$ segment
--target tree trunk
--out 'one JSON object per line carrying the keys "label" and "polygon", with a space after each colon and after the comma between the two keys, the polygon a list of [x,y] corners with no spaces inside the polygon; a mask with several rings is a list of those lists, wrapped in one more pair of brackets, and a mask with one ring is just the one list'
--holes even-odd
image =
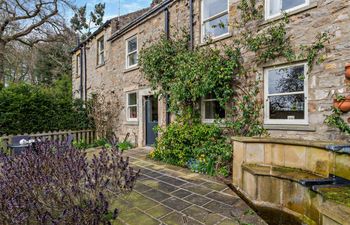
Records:
{"label": "tree trunk", "polygon": [[4,67],[5,61],[5,48],[6,44],[5,42],[0,40],[0,86],[4,85],[5,83],[5,65]]}

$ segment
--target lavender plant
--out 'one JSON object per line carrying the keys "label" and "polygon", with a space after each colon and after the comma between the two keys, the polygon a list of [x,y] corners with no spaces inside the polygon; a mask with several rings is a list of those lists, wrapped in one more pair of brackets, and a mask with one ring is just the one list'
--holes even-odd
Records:
{"label": "lavender plant", "polygon": [[140,171],[135,171],[130,167],[128,158],[124,159],[121,153],[115,148],[102,150],[90,160],[86,157],[86,153],[64,145],[58,142],[41,142],[34,145],[20,155],[0,158],[0,218],[1,224],[69,224],[91,225],[108,224],[118,216],[118,210],[110,207],[110,202],[121,194],[132,191]]}

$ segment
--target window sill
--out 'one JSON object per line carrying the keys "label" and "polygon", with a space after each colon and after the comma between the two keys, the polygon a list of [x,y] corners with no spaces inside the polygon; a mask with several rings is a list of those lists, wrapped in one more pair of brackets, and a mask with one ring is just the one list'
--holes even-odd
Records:
{"label": "window sill", "polygon": [[126,73],[140,69],[139,68],[139,66],[137,65],[135,66],[134,66],[127,68],[122,72],[125,73]]}
{"label": "window sill", "polygon": [[219,41],[221,41],[228,38],[232,37],[233,35],[232,33],[228,33],[226,34],[225,34],[216,38],[213,38],[207,41],[203,42],[198,45],[200,47],[209,45]]}
{"label": "window sill", "polygon": [[[314,2],[309,5],[292,11],[287,13],[287,16],[291,16],[302,13],[309,10],[317,7],[317,2]],[[279,20],[285,17],[284,16],[283,14],[280,15],[272,18],[266,19],[258,24],[258,26],[263,26]]]}
{"label": "window sill", "polygon": [[138,126],[139,124],[139,122],[137,121],[128,121],[124,122],[124,125],[134,126]]}
{"label": "window sill", "polygon": [[96,68],[97,69],[104,66],[105,65],[105,61],[104,63],[97,65]]}
{"label": "window sill", "polygon": [[268,130],[273,130],[296,131],[300,131],[315,132],[316,130],[315,128],[308,125],[294,125],[288,124],[290,125],[274,124],[264,124],[264,128]]}

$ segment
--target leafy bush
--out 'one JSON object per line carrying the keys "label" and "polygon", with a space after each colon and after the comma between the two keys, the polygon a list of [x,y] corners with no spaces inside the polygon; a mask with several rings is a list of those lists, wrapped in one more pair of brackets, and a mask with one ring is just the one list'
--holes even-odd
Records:
{"label": "leafy bush", "polygon": [[192,124],[184,122],[173,122],[164,129],[158,128],[161,134],[157,141],[155,150],[149,156],[154,159],[164,161],[168,163],[184,167],[188,167],[195,172],[205,173],[211,175],[219,174],[224,175],[228,175],[232,158],[232,149],[226,138],[222,133],[222,130],[216,125],[212,125],[197,123]]}
{"label": "leafy bush", "polygon": [[109,148],[113,147],[111,145],[106,138],[102,138],[95,140],[92,144],[88,144],[85,139],[82,139],[73,141],[73,146],[78,149],[84,149],[96,147],[102,147]]}
{"label": "leafy bush", "polygon": [[128,150],[132,148],[133,148],[133,144],[131,142],[127,141],[123,141],[123,142],[118,143],[118,146],[119,150],[123,151]]}
{"label": "leafy bush", "polygon": [[74,140],[73,143],[72,143],[75,148],[80,150],[85,149],[92,147],[92,145],[87,143],[85,140],[86,139],[82,139],[78,140]]}
{"label": "leafy bush", "polygon": [[101,139],[97,139],[92,145],[92,147],[110,147],[110,144],[109,144],[107,139],[103,138],[99,138]]}
{"label": "leafy bush", "polygon": [[84,225],[97,224],[110,224],[110,220],[117,217],[119,210],[110,207],[111,201],[121,194],[132,191],[139,173],[129,166],[128,159],[124,160],[120,152],[116,149],[107,150],[103,149],[98,156],[94,156],[92,160],[88,160],[84,152],[52,142],[38,143],[20,155],[0,158],[0,221],[4,224],[80,224]]}
{"label": "leafy bush", "polygon": [[[93,127],[83,103],[81,100],[73,100],[70,91],[60,87],[48,88],[23,83],[21,84],[11,84],[8,88],[3,88],[0,92],[0,133],[12,134],[27,133],[61,130],[72,130],[87,129]],[[58,86],[64,86],[65,82],[59,83]]]}

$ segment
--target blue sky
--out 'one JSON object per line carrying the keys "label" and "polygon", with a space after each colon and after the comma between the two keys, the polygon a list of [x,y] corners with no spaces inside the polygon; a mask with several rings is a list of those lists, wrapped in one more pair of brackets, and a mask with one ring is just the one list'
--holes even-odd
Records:
{"label": "blue sky", "polygon": [[75,0],[77,6],[83,6],[85,3],[87,6],[87,12],[91,11],[94,7],[94,5],[101,2],[106,4],[104,21],[105,20],[118,16],[119,10],[119,1],[120,1],[120,11],[121,15],[125,14],[144,8],[148,7],[151,4],[152,0],[109,0],[102,1],[96,0]]}

